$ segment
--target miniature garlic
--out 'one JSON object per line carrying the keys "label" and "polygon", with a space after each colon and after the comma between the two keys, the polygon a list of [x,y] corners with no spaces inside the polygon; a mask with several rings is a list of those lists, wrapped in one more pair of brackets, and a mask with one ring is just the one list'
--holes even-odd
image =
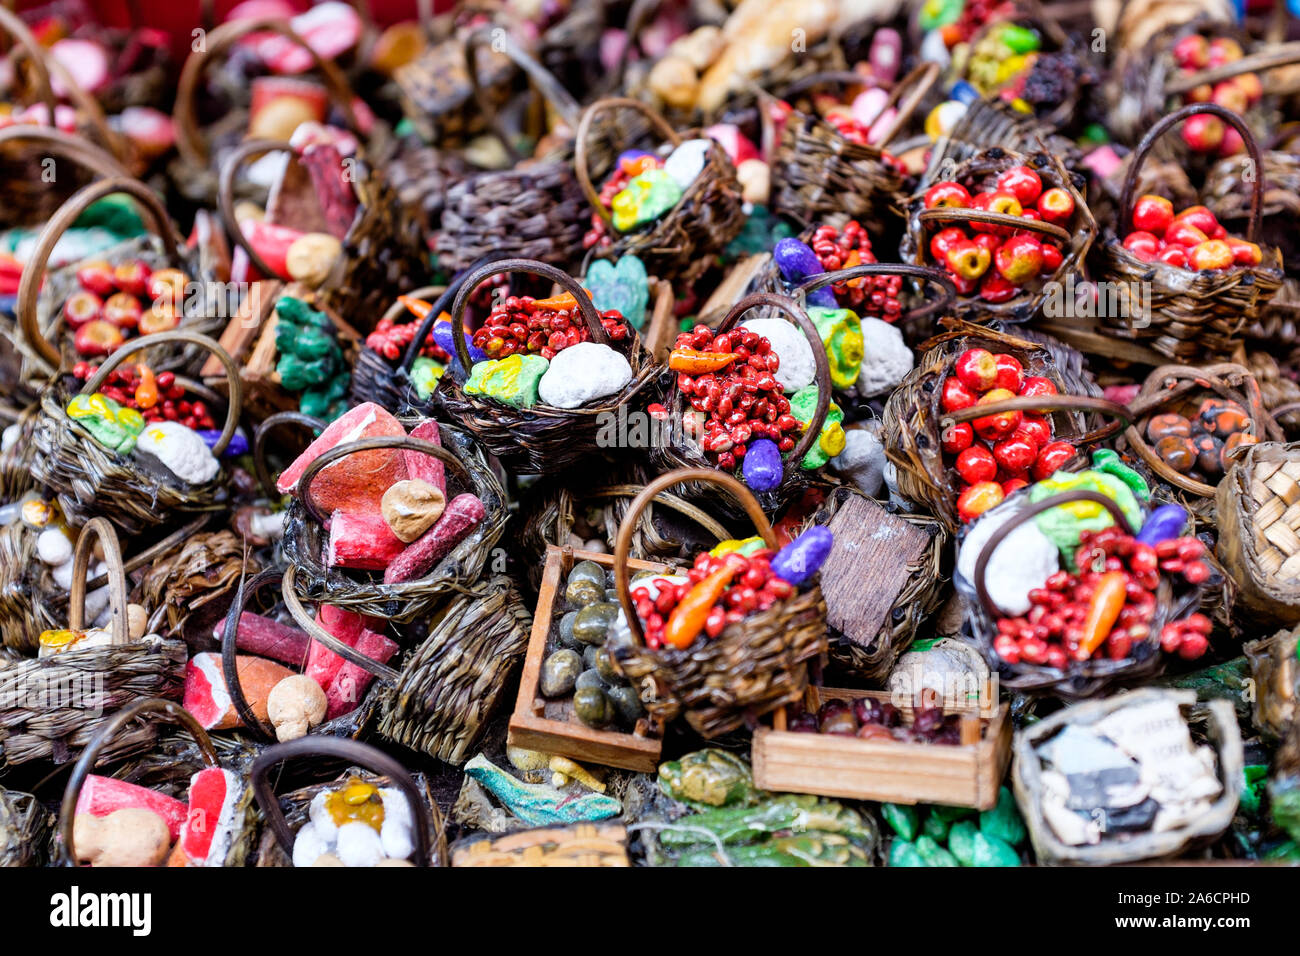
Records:
{"label": "miniature garlic", "polygon": [[335,851],[346,867],[373,867],[385,856],[380,835],[372,826],[365,822],[351,821],[341,825],[338,829]]}
{"label": "miniature garlic", "polygon": [[136,450],[151,454],[177,477],[191,484],[203,484],[215,478],[220,470],[220,464],[201,437],[195,432],[181,423],[169,421],[160,421],[148,425],[141,433],[137,441]]}

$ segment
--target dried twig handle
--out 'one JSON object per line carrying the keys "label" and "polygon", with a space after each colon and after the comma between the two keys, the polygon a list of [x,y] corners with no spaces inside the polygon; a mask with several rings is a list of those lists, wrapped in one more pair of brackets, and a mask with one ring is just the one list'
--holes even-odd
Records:
{"label": "dried twig handle", "polygon": [[314,736],[274,745],[263,750],[253,762],[250,773],[254,796],[265,818],[270,824],[282,849],[291,857],[294,843],[294,834],[285,818],[269,778],[269,770],[288,760],[303,757],[336,757],[384,777],[402,791],[408,802],[413,816],[416,841],[415,862],[417,866],[430,866],[430,832],[432,825],[428,809],[415,781],[401,763],[378,749],[356,741],[341,738]]}
{"label": "dried twig handle", "polygon": [[1101,505],[1125,534],[1131,535],[1135,531],[1115,501],[1109,497],[1098,492],[1083,490],[1075,490],[1062,493],[1026,506],[994,531],[980,552],[973,573],[973,584],[982,606],[994,620],[1004,616],[988,592],[985,577],[988,565],[997,548],[1011,532],[1030,519],[1055,507],[1076,502],[1089,502]]}
{"label": "dried twig handle", "polygon": [[227,232],[247,255],[260,274],[268,278],[280,278],[287,281],[290,277],[278,275],[265,261],[247,239],[237,218],[234,205],[234,182],[237,172],[247,160],[254,156],[276,151],[288,152],[290,162],[296,161],[297,153],[288,142],[265,139],[252,139],[242,143],[228,154],[222,163],[219,171],[217,196],[219,213]]}
{"label": "dried twig handle", "polygon": [[132,178],[130,173],[116,157],[90,141],[78,135],[67,133],[56,128],[18,125],[0,129],[0,145],[10,142],[26,142],[39,144],[44,152],[55,158],[68,160],[84,168],[99,178]]}
{"label": "dried twig handle", "polygon": [[867,276],[882,275],[907,276],[922,279],[939,287],[942,293],[939,299],[924,304],[900,316],[897,321],[903,323],[934,314],[944,314],[956,299],[957,291],[952,279],[942,270],[932,267],[899,263],[878,263],[861,264],[811,277],[795,288],[795,295],[806,294],[827,286]]}
{"label": "dried twig handle", "polygon": [[251,599],[265,587],[279,587],[283,575],[279,570],[272,569],[258,573],[251,579],[245,579],[242,574],[235,596],[224,620],[221,644],[222,668],[229,696],[238,716],[246,728],[264,741],[276,740],[274,728],[259,719],[249,704],[240,682],[237,665],[237,640],[239,620]]}
{"label": "dried twig handle", "polygon": [[100,542],[107,569],[112,638],[113,645],[126,645],[129,639],[127,617],[128,594],[125,568],[120,544],[115,530],[107,518],[97,517],[87,522],[82,528],[75,545],[69,601],[68,624],[71,630],[80,630],[86,626],[85,611],[88,572],[94,543]]}
{"label": "dried twig handle", "polygon": [[592,208],[607,224],[612,226],[612,215],[600,200],[599,195],[593,184],[589,170],[587,142],[594,119],[601,113],[613,109],[625,108],[641,113],[657,133],[675,148],[683,141],[662,116],[640,101],[625,97],[609,97],[592,102],[582,114],[575,136],[574,170],[583,192]]}
{"label": "dried twig handle", "polygon": [[266,460],[266,439],[271,432],[281,426],[291,424],[301,426],[316,433],[322,432],[328,425],[325,421],[298,411],[283,411],[267,417],[255,429],[252,446],[252,450],[255,473],[259,483],[268,498],[275,499],[279,497]]}
{"label": "dried twig handle", "polygon": [[457,356],[467,376],[472,367],[464,332],[464,316],[470,297],[484,280],[501,273],[525,273],[546,278],[559,285],[574,298],[594,342],[607,345],[610,341],[592,301],[576,280],[562,270],[541,261],[521,258],[510,258],[487,263],[468,273],[460,282],[451,311],[453,339]]}
{"label": "dried twig handle", "polygon": [[38,318],[38,299],[48,260],[60,238],[92,204],[110,195],[119,194],[127,195],[141,204],[162,243],[168,260],[173,266],[182,267],[184,263],[180,249],[180,241],[164,206],[156,194],[139,180],[123,176],[114,176],[91,183],[79,190],[60,206],[40,232],[35,247],[23,267],[15,309],[24,338],[32,349],[53,369],[59,370],[62,358],[59,348],[42,335]]}
{"label": "dried twig handle", "polygon": [[[24,21],[7,6],[0,6],[0,30],[9,35],[29,61],[36,80],[37,94],[48,111],[48,121],[52,126],[55,122],[55,113],[57,102],[50,79],[48,64],[42,48]],[[11,62],[18,58],[10,56]]]}
{"label": "dried twig handle", "polygon": [[100,365],[98,370],[82,387],[81,394],[91,395],[100,388],[113,370],[122,365],[129,356],[144,349],[171,343],[183,343],[197,346],[209,352],[221,362],[227,378],[227,411],[222,431],[212,449],[213,455],[218,456],[225,450],[237,427],[242,404],[242,383],[238,369],[230,355],[214,340],[198,333],[186,330],[176,329],[168,331],[150,334],[133,339],[115,351]]}
{"label": "dried twig handle", "polygon": [[[480,257],[466,269],[455,276],[447,287],[439,292],[437,287],[427,287],[407,293],[407,297],[421,299],[436,293],[439,297],[433,304],[428,315],[421,320],[415,336],[409,345],[400,366],[409,372],[441,314],[450,310],[456,295],[467,278],[480,267],[489,263],[510,261],[511,257],[508,253],[492,252]],[[391,306],[384,317],[395,318],[406,308],[399,300]]]}
{"label": "dried twig handle", "polygon": [[1213,103],[1195,103],[1183,107],[1159,119],[1145,134],[1134,152],[1125,177],[1120,200],[1120,236],[1126,236],[1130,232],[1133,200],[1141,168],[1155,144],[1169,129],[1194,115],[1206,114],[1215,116],[1232,126],[1242,137],[1255,172],[1251,186],[1250,210],[1246,238],[1250,242],[1256,241],[1262,214],[1262,196],[1264,184],[1263,168],[1260,151],[1256,140],[1248,125],[1239,114]]}
{"label": "dried twig handle", "polygon": [[734,305],[715,328],[718,335],[727,333],[738,324],[741,316],[752,308],[766,306],[778,309],[803,332],[811,347],[815,368],[815,383],[817,387],[817,402],[813,416],[795,446],[785,457],[783,467],[783,481],[795,472],[813,444],[818,440],[829,406],[832,387],[829,365],[825,347],[815,326],[802,307],[792,298],[774,293],[758,292],[746,296]]}
{"label": "dried twig handle", "polygon": [[400,672],[362,654],[354,648],[340,641],[314,621],[307,613],[300,600],[296,590],[296,567],[290,564],[284,572],[281,587],[281,594],[287,609],[297,625],[305,631],[310,637],[341,657],[361,667],[389,686],[395,686],[400,678]]}
{"label": "dried twig handle", "polygon": [[160,715],[163,722],[178,725],[193,736],[206,766],[213,768],[221,766],[209,736],[196,719],[178,703],[157,698],[148,698],[134,703],[117,712],[103,724],[88,743],[74,766],[64,792],[60,813],[60,831],[64,866],[77,866],[73,834],[76,808],[84,783],[93,770],[100,752],[121,730],[138,717],[150,714]]}
{"label": "dried twig handle", "polygon": [[953,425],[1007,412],[1019,411],[1044,412],[1097,412],[1111,418],[1109,423],[1072,441],[1077,447],[1092,444],[1109,438],[1132,421],[1132,414],[1127,408],[1108,400],[1086,396],[1059,394],[1043,396],[1021,396],[985,405],[977,405],[944,414],[939,423],[940,431],[945,430]]}
{"label": "dried twig handle", "polygon": [[[477,104],[490,125],[497,127],[499,117],[494,105],[480,85],[477,67],[477,55],[480,48],[486,46],[505,55],[522,71],[526,74],[543,97],[559,116],[562,122],[571,129],[575,127],[582,108],[555,76],[515,41],[508,31],[492,27],[483,27],[467,36],[464,53],[468,78]],[[516,159],[520,158],[514,145],[499,127],[496,133],[505,147]]]}
{"label": "dried twig handle", "polygon": [[630,504],[620,524],[615,546],[613,567],[615,587],[631,633],[636,641],[644,643],[644,633],[630,595],[628,564],[633,535],[642,512],[661,491],[685,482],[698,481],[716,485],[730,494],[744,509],[768,548],[778,550],[779,543],[760,505],[746,486],[730,475],[710,468],[687,468],[671,471],[649,482]]}
{"label": "dried twig handle", "polygon": [[[1070,232],[1058,225],[1041,220],[1028,219],[1006,213],[962,207],[936,207],[920,212],[918,219],[923,226],[949,222],[976,223],[1007,227],[1011,229],[1037,232],[1067,244],[1072,237]],[[1081,197],[1074,193],[1076,207],[1081,203]],[[924,255],[922,251],[918,248],[918,255]]]}
{"label": "dried twig handle", "polygon": [[1165,84],[1165,92],[1169,94],[1182,94],[1204,84],[1213,85],[1248,72],[1264,72],[1300,62],[1300,41],[1268,46],[1269,47],[1236,60],[1189,74],[1176,76]]}

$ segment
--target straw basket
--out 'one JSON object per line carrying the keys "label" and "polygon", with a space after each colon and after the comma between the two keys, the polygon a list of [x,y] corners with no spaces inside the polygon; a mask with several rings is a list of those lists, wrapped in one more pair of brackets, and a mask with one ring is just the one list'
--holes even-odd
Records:
{"label": "straw basket", "polygon": [[642,511],[659,492],[686,481],[713,484],[741,504],[768,548],[778,549],[777,539],[757,500],[738,480],[712,469],[680,469],[654,479],[635,497],[621,526],[614,554],[615,585],[630,634],[626,640],[611,635],[610,650],[621,672],[639,689],[647,712],[662,725],[683,715],[693,730],[709,739],[736,729],[778,707],[800,699],[807,685],[807,661],[826,650],[826,604],[816,583],[788,599],[727,626],[716,638],[684,648],[649,649],[630,594],[628,560],[632,537]]}

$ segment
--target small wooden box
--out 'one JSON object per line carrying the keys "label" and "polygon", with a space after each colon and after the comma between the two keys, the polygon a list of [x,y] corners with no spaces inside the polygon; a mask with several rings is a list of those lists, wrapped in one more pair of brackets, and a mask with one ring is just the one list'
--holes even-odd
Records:
{"label": "small wooden box", "polygon": [[[756,785],[767,790],[805,793],[848,799],[873,800],[903,804],[931,803],[989,809],[996,805],[999,789],[1009,760],[1012,731],[1007,704],[999,704],[990,716],[982,717],[977,707],[945,709],[970,715],[963,727],[963,738],[973,742],[953,745],[871,740],[785,730],[785,711],[777,711],[774,728],[761,727],[755,734],[752,745],[753,774]],[[894,700],[889,693],[809,686],[805,698],[806,710],[816,713],[823,700],[869,697],[888,702]],[[902,707],[906,719],[910,720],[910,705]]]}
{"label": "small wooden box", "polygon": [[[656,772],[663,744],[647,719],[640,719],[632,733],[591,728],[581,722],[574,713],[571,699],[553,700],[542,697],[538,687],[541,667],[546,656],[552,618],[561,584],[576,563],[589,559],[606,568],[613,567],[612,555],[549,546],[538,601],[515,708],[508,725],[508,741],[510,745],[566,757],[581,762],[600,764],[640,772]],[[668,573],[671,569],[666,565],[629,558],[628,567],[633,571],[647,570]]]}

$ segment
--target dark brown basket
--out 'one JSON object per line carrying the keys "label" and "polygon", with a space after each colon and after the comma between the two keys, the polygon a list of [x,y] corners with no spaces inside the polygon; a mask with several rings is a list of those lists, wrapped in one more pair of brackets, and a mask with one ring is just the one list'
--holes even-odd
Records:
{"label": "dark brown basket", "polygon": [[[1043,151],[1025,154],[994,146],[964,160],[950,162],[936,150],[926,174],[910,203],[908,229],[900,243],[900,259],[922,265],[931,265],[930,239],[934,230],[971,223],[984,223],[1037,233],[1037,238],[1057,240],[1061,244],[1062,262],[1050,276],[1038,278],[1007,301],[993,304],[975,294],[957,296],[955,310],[957,317],[981,324],[996,318],[1011,322],[1027,322],[1038,314],[1051,290],[1064,282],[1066,276],[1078,271],[1097,233],[1097,225],[1072,176],[1055,156]],[[1048,222],[984,210],[950,207],[925,209],[922,196],[937,181],[956,180],[974,193],[995,185],[997,177],[1007,169],[1022,165],[1032,168],[1041,177],[1045,189],[1062,188],[1071,193],[1075,203],[1075,212],[1068,229]]]}
{"label": "dark brown basket", "polygon": [[[440,600],[475,583],[505,528],[506,496],[480,449],[461,432],[443,424],[439,430],[445,447],[407,435],[375,437],[342,444],[319,456],[303,473],[288,509],[283,548],[292,566],[286,576],[286,589],[296,577],[301,580],[306,598],[355,612],[406,623],[430,611]],[[351,454],[387,448],[400,448],[432,455],[447,466],[449,501],[459,492],[474,493],[482,503],[486,514],[480,524],[424,577],[414,581],[386,584],[368,572],[355,572],[361,578],[324,564],[328,515],[322,512],[311,494],[311,483],[322,469]]]}
{"label": "dark brown basket", "polygon": [[[1149,129],[1131,160],[1120,201],[1118,232],[1107,234],[1100,247],[1098,278],[1131,288],[1143,288],[1151,303],[1139,316],[1104,316],[1113,335],[1141,343],[1179,362],[1228,358],[1236,347],[1242,328],[1252,322],[1280,286],[1283,278],[1280,253],[1262,246],[1263,260],[1260,266],[1194,271],[1158,262],[1144,262],[1124,247],[1122,237],[1128,234],[1137,175],[1147,154],[1167,131],[1190,116],[1204,113],[1216,116],[1240,131],[1255,169],[1262,169],[1259,149],[1249,128],[1238,115],[1215,104],[1194,104],[1164,116]],[[1258,243],[1262,210],[1263,177],[1257,175],[1251,185],[1250,217],[1245,239]]]}
{"label": "dark brown basket", "polygon": [[[67,625],[74,630],[83,629],[88,572],[94,543],[100,543],[108,570],[113,641],[110,646],[67,651],[46,659],[29,658],[0,669],[0,699],[7,703],[0,711],[0,763],[11,766],[37,760],[65,762],[88,743],[113,710],[143,698],[180,696],[187,650],[181,641],[162,639],[130,641],[127,626],[127,585],[120,547],[112,524],[98,516],[86,522],[76,543]],[[105,761],[147,749],[155,739],[154,728],[145,726],[100,743]]]}
{"label": "dark brown basket", "polygon": [[[93,178],[129,177],[130,173],[113,155],[86,139],[51,128],[17,125],[0,130],[0,171],[5,177],[7,192],[5,208],[0,213],[0,226],[37,226],[53,216],[61,204]],[[47,182],[45,160],[56,162],[65,160],[71,165],[60,168],[54,182]]]}
{"label": "dark brown basket", "polygon": [[739,234],[745,222],[740,185],[734,168],[719,144],[712,143],[705,166],[674,209],[640,230],[621,235],[614,230],[610,211],[601,203],[592,176],[603,177],[608,169],[595,166],[588,142],[595,126],[602,135],[602,143],[609,147],[612,159],[620,150],[608,142],[617,129],[611,124],[595,122],[602,114],[622,109],[634,110],[648,121],[657,137],[675,147],[682,140],[664,118],[637,100],[620,97],[598,100],[586,108],[577,129],[574,168],[579,183],[589,205],[610,231],[609,243],[596,246],[599,256],[617,258],[631,253],[641,259],[648,272],[665,281],[693,283],[710,267],[712,258]]}
{"label": "dark brown basket", "polygon": [[[66,414],[65,407],[69,397],[57,383],[42,393],[41,413],[32,438],[37,453],[32,465],[34,475],[56,495],[66,518],[75,523],[103,514],[130,533],[165,523],[175,514],[219,510],[227,506],[226,467],[211,481],[202,485],[191,485],[162,470],[145,471],[131,456],[121,456],[102,447],[85,428]],[[97,373],[82,386],[81,394],[93,394],[112,371],[140,350],[176,343],[193,345],[212,353],[222,362],[227,374],[228,400],[224,426],[211,452],[219,457],[226,448],[238,424],[242,392],[238,372],[232,360],[216,342],[194,332],[175,330],[132,339],[102,362]]]}
{"label": "dark brown basket", "polygon": [[[948,135],[937,141],[932,149],[926,175],[929,180],[935,179],[935,171],[949,158],[954,163],[963,162],[987,150],[1005,149],[1024,154],[1046,152],[1059,159],[1064,168],[1073,174],[1081,169],[1082,152],[1073,139],[1055,132],[1031,114],[1020,112],[1001,99],[985,97],[971,103]],[[1082,180],[1076,180],[1076,187],[1082,189]]]}
{"label": "dark brown basket", "polygon": [[[625,353],[634,375],[620,393],[574,409],[560,409],[539,403],[528,409],[518,409],[486,397],[468,394],[450,373],[442,375],[431,401],[509,469],[524,474],[555,474],[601,451],[599,437],[604,415],[615,414],[621,406],[632,408],[649,400],[647,394],[659,370],[645,354],[634,331],[630,330]],[[502,273],[524,273],[552,280],[574,297],[594,343],[611,344],[589,297],[571,276],[543,262],[513,257],[479,266],[462,279],[452,309],[452,330],[458,358],[467,375],[473,366],[465,340],[464,315],[470,297],[484,280]],[[410,404],[414,409],[428,408],[417,403],[412,392]],[[408,350],[408,361],[415,357]]]}
{"label": "dark brown basket", "polygon": [[[251,788],[266,825],[257,850],[255,865],[261,867],[290,867],[296,828],[306,822],[311,802],[318,792],[338,786],[354,775],[375,786],[394,786],[402,791],[410,806],[416,839],[415,866],[447,866],[448,862],[444,818],[423,774],[412,775],[397,760],[369,745],[346,739],[312,736],[268,747],[254,759],[251,771]],[[351,769],[331,783],[312,785],[277,798],[270,776],[271,770],[286,761],[302,757],[335,759],[365,770]]]}
{"label": "dark brown basket", "polygon": [[[807,227],[833,215],[846,215],[879,230],[886,219],[902,219],[906,202],[903,173],[883,155],[890,141],[903,129],[940,74],[939,64],[925,63],[894,85],[884,109],[897,106],[898,115],[877,145],[863,145],[849,141],[830,124],[813,113],[796,110],[787,117],[771,160],[771,175],[774,188],[770,203],[772,210]],[[862,84],[864,78],[856,72],[817,73],[785,89],[785,98],[830,83]],[[765,120],[770,110],[761,109]]]}
{"label": "dark brown basket", "polygon": [[986,588],[985,573],[988,564],[997,548],[1014,529],[1039,514],[1063,504],[1086,501],[1103,506],[1126,535],[1136,533],[1112,498],[1097,492],[1078,490],[1062,493],[1024,506],[995,530],[979,554],[970,583],[959,578],[959,591],[967,596],[968,624],[990,668],[997,674],[1000,686],[1019,693],[1052,696],[1068,700],[1092,697],[1113,686],[1140,683],[1159,676],[1165,664],[1160,644],[1160,632],[1164,625],[1198,609],[1203,589],[1182,584],[1176,589],[1168,577],[1162,575],[1148,640],[1133,647],[1128,658],[1113,660],[1103,656],[1083,661],[1071,661],[1065,670],[1026,663],[1008,664],[998,656],[993,645],[997,632],[996,622],[1002,615]]}
{"label": "dark brown basket", "polygon": [[[1295,224],[1300,215],[1300,157],[1290,145],[1280,147],[1276,145],[1262,152],[1262,165],[1254,174],[1263,181],[1260,233],[1262,243],[1278,249],[1282,256],[1284,268],[1293,276],[1300,263],[1300,242],[1296,238]],[[1241,191],[1240,184],[1244,174],[1241,157],[1229,157],[1217,163],[1207,172],[1202,193],[1205,204],[1231,232],[1240,232],[1249,227],[1250,213],[1250,196]],[[1261,309],[1260,320],[1267,330],[1262,333],[1249,326],[1245,332],[1252,337],[1273,340],[1267,332],[1276,329],[1269,321],[1282,298],[1281,293]],[[1295,297],[1293,288],[1289,307],[1282,309],[1294,321]],[[1295,343],[1297,336],[1293,329],[1276,344]]]}
{"label": "dark brown basket", "polygon": [[807,661],[826,651],[826,604],[816,583],[787,600],[726,627],[717,638],[688,648],[648,649],[629,589],[628,559],[633,534],[641,513],[659,492],[685,481],[714,484],[739,501],[769,548],[778,549],[778,542],[757,500],[738,480],[712,469],[682,469],[655,478],[635,497],[621,526],[614,555],[615,584],[631,638],[612,642],[611,651],[621,672],[639,689],[648,714],[662,725],[682,715],[694,731],[709,739],[751,723],[763,714],[801,698],[808,682]]}
{"label": "dark brown basket", "polygon": [[[896,465],[899,494],[934,513],[952,532],[962,527],[955,508],[958,491],[955,470],[945,465],[941,444],[942,431],[951,425],[985,415],[992,411],[1032,410],[1065,413],[1054,416],[1054,436],[1073,443],[1080,449],[1113,436],[1131,417],[1123,407],[1099,398],[1091,380],[1064,374],[1045,347],[1007,333],[959,322],[951,323],[953,330],[928,341],[919,363],[888,398],[883,417],[882,438],[888,457]],[[1049,378],[1058,388],[1058,395],[1034,398],[1023,397],[949,413],[942,410],[942,386],[962,351],[977,347],[1010,354],[1020,361],[1027,374]],[[1113,421],[1091,428],[1086,413],[1100,413]],[[1066,467],[1071,469],[1083,463],[1083,455],[1078,455]]]}
{"label": "dark brown basket", "polygon": [[[116,713],[98,730],[77,761],[65,788],[59,815],[59,850],[63,866],[77,866],[74,831],[77,804],[86,779],[94,770],[102,751],[110,747],[113,740],[126,729],[137,731],[145,716],[153,716],[155,721],[144,725],[151,727],[159,723],[175,723],[194,738],[204,768],[221,768],[220,760],[209,736],[195,718],[176,702],[157,698],[146,698],[129,705]],[[257,829],[257,819],[253,807],[253,794],[251,788],[246,788],[234,812],[233,833],[230,846],[220,866],[244,867],[254,846]]]}

